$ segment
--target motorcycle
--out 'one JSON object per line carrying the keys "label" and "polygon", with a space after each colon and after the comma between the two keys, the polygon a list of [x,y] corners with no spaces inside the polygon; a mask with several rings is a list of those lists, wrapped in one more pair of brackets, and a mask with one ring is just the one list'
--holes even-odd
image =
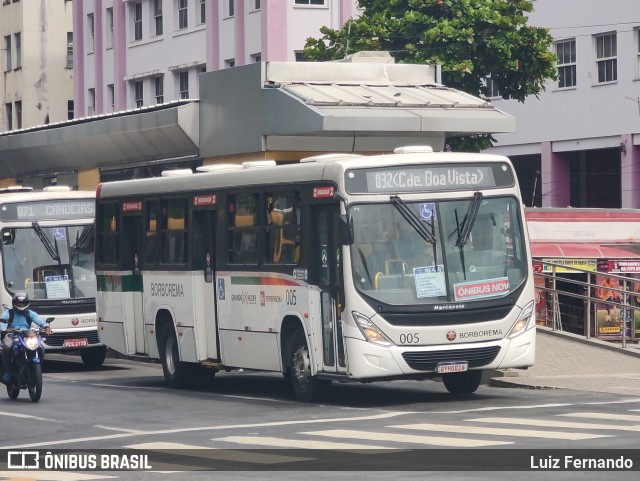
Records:
{"label": "motorcycle", "polygon": [[9,370],[11,377],[10,381],[6,385],[8,395],[10,399],[16,399],[19,395],[21,389],[28,389],[29,396],[32,402],[39,402],[42,392],[42,362],[44,358],[44,347],[42,334],[46,333],[45,329],[40,329],[32,328],[25,330],[7,330],[7,334],[13,334]]}

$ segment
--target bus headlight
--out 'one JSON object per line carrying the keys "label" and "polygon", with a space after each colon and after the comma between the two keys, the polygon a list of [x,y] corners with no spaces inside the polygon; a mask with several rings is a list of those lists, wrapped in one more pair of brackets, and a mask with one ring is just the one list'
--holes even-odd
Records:
{"label": "bus headlight", "polygon": [[359,329],[367,341],[383,347],[389,347],[394,344],[365,316],[354,311],[352,315]]}
{"label": "bus headlight", "polygon": [[535,302],[531,300],[523,309],[518,318],[508,333],[507,338],[513,338],[519,335],[535,326],[535,311],[534,313]]}

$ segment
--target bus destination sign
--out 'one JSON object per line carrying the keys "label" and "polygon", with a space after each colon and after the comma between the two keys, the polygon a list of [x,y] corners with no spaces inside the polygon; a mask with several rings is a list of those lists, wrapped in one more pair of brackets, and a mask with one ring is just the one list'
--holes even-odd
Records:
{"label": "bus destination sign", "polygon": [[357,169],[348,171],[346,177],[347,191],[351,193],[385,193],[408,192],[431,192],[504,187],[510,187],[514,185],[511,169],[504,163],[482,164],[471,164],[426,165],[418,167],[410,166],[379,168]]}
{"label": "bus destination sign", "polygon": [[4,204],[0,213],[0,218],[4,221],[35,221],[72,219],[84,217],[93,217],[95,214],[95,200],[74,199],[72,200],[58,200],[27,202],[12,204]]}

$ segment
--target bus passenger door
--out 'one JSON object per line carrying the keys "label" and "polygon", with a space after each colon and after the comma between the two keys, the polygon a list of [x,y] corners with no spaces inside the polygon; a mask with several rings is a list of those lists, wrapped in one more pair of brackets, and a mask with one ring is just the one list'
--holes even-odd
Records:
{"label": "bus passenger door", "polygon": [[205,350],[207,359],[220,360],[219,350],[216,300],[215,283],[215,228],[216,210],[209,209],[205,210],[193,210],[193,247],[194,293],[196,297],[193,309],[197,309],[196,318],[203,318],[205,322],[199,325],[204,326],[204,332],[198,330],[197,339],[206,339],[206,346],[199,344],[200,351]]}
{"label": "bus passenger door", "polygon": [[[128,331],[125,333],[128,338],[133,337],[135,342],[127,341],[130,349],[135,348],[135,354],[149,354],[145,332],[145,321],[143,313],[142,280],[139,263],[142,256],[142,244],[140,236],[144,229],[143,216],[136,213],[131,215],[123,216],[122,220],[123,250],[123,266],[130,270],[130,280],[123,283],[123,304],[125,325]],[[124,285],[130,286],[125,289]],[[128,328],[133,328],[133,332]]]}
{"label": "bus passenger door", "polygon": [[323,368],[324,372],[346,372],[346,367],[342,329],[342,310],[344,306],[341,246],[339,242],[338,224],[339,204],[331,205],[313,206],[312,216],[314,220],[316,242],[313,255],[313,262],[317,263],[315,270],[318,274],[318,285],[321,290],[321,308]]}

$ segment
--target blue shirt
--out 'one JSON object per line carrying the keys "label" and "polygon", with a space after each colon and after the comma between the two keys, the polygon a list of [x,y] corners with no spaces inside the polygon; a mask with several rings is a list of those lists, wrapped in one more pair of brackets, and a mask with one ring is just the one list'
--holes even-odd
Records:
{"label": "blue shirt", "polygon": [[[29,324],[23,312],[13,308],[14,315],[11,327],[17,330],[25,330],[30,328]],[[32,323],[40,327],[45,328],[48,326],[47,322],[42,319],[35,311],[29,309],[29,312]],[[9,310],[4,310],[0,319],[0,331],[4,331],[8,328]]]}

